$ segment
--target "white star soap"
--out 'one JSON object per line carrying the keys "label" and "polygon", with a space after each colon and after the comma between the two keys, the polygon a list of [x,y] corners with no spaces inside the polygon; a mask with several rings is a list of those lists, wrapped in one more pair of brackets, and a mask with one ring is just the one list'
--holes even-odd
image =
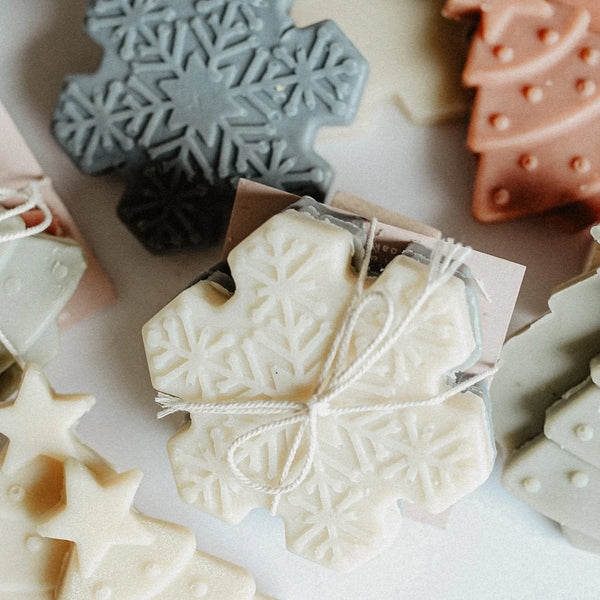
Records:
{"label": "white star soap", "polygon": [[54,600],[54,591],[64,559],[70,546],[69,542],[42,538],[36,530],[40,516],[61,501],[63,482],[63,466],[61,461],[70,451],[91,463],[98,472],[109,469],[98,456],[78,441],[71,430],[77,419],[91,407],[93,398],[85,396],[59,396],[54,393],[37,367],[29,366],[25,370],[20,389],[14,403],[0,406],[0,432],[10,438],[0,454],[0,561],[0,599],[5,600]]}
{"label": "white star soap", "polygon": [[[232,292],[211,281],[201,281],[183,292],[145,325],[143,335],[153,386],[188,403],[192,421],[169,441],[169,451],[179,491],[185,501],[229,522],[238,523],[254,506],[269,508],[285,521],[287,548],[313,561],[346,572],[381,552],[392,541],[400,523],[399,499],[409,500],[433,513],[443,511],[488,478],[494,454],[487,412],[483,399],[471,391],[455,394],[434,406],[403,406],[407,403],[424,402],[453,388],[455,373],[475,364],[480,353],[476,299],[468,281],[451,275],[414,310],[433,270],[427,260],[398,255],[379,276],[365,280],[365,300],[338,354],[346,356],[325,380],[345,379],[356,364],[356,377],[331,397],[328,413],[314,407],[316,389],[336,335],[346,318],[359,278],[352,264],[357,236],[335,222],[336,216],[315,217],[312,206],[307,213],[289,210],[270,219],[229,253]],[[359,363],[372,352],[374,338],[400,328],[399,338],[369,365]],[[209,404],[211,414],[193,413],[196,407]]]}
{"label": "white star soap", "polygon": [[306,26],[324,19],[331,19],[337,23],[369,62],[369,77],[356,120],[352,125],[341,128],[331,128],[321,132],[319,139],[360,135],[375,120],[379,106],[392,99],[399,104],[412,121],[422,124],[431,124],[465,115],[468,107],[468,94],[461,85],[461,73],[467,51],[467,29],[465,25],[445,20],[441,14],[443,0],[373,0],[364,6],[341,0],[296,0],[290,14],[298,26]]}
{"label": "white star soap", "polygon": [[150,599],[173,600],[200,598],[210,600],[225,598],[229,600],[252,600],[255,596],[255,586],[251,577],[243,569],[196,551],[194,537],[191,531],[181,526],[146,517],[132,508],[132,500],[140,480],[140,473],[133,471],[100,480],[90,471],[72,458],[65,463],[65,503],[48,513],[38,527],[38,532],[46,536],[72,540],[75,544],[68,559],[56,600],[88,599],[93,600],[100,598],[126,600]]}
{"label": "white star soap", "polygon": [[37,530],[45,537],[64,539],[74,542],[76,546],[79,567],[84,577],[88,577],[93,574],[113,546],[124,545],[151,545],[154,541],[154,537],[131,512],[134,495],[141,480],[141,472],[133,471],[114,476],[103,484],[99,484],[87,468],[73,459],[67,459],[65,466],[65,505],[55,509],[47,514]]}
{"label": "white star soap", "polygon": [[63,460],[67,457],[79,455],[80,451],[91,456],[88,452],[84,451],[81,444],[71,429],[81,416],[90,410],[94,403],[93,397],[76,395],[72,396],[58,396],[54,394],[41,370],[31,365],[25,372],[22,383],[14,403],[0,408],[0,431],[10,439],[2,465],[2,471],[10,474],[31,461],[39,455],[49,456],[58,460]]}
{"label": "white star soap", "polygon": [[207,555],[196,552],[194,536],[187,528],[142,516],[131,507],[141,476],[137,470],[119,475],[92,450],[81,443],[72,431],[76,421],[94,404],[91,396],[62,396],[54,393],[38,367],[27,365],[15,403],[0,407],[0,433],[8,435],[9,441],[0,454],[0,600],[149,599],[174,600],[199,598],[253,600],[255,593],[254,581],[244,570]]}
{"label": "white star soap", "polygon": [[[86,262],[82,249],[72,240],[40,234],[0,244],[0,329],[23,360],[45,364],[56,354],[58,347],[58,334],[57,317],[75,291],[86,268]],[[0,372],[6,370],[14,361],[10,353],[0,341]],[[11,222],[5,220],[0,226],[0,231],[5,231]]]}
{"label": "white star soap", "polygon": [[548,303],[550,311],[507,342],[502,350],[498,372],[495,376],[490,390],[493,409],[494,432],[499,443],[509,450],[517,448],[543,431],[546,409],[556,402],[562,395],[588,377],[590,360],[600,353],[600,311],[597,306],[600,295],[600,272],[594,271],[564,285],[551,296]]}

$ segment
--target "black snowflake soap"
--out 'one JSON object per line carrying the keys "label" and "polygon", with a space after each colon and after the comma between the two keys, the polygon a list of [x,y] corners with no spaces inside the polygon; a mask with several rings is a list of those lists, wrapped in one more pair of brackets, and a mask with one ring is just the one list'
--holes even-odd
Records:
{"label": "black snowflake soap", "polygon": [[82,171],[94,174],[118,167],[125,171],[130,182],[118,212],[132,232],[152,251],[159,252],[196,244],[211,244],[220,236],[230,210],[234,186],[240,176],[294,192],[323,197],[332,178],[332,168],[311,149],[319,127],[349,123],[355,115],[368,70],[365,60],[333,22],[325,21],[303,29],[295,28],[287,15],[291,0],[92,0],[86,20],[86,31],[105,48],[103,63],[95,75],[69,75],[60,96],[53,123],[53,134]]}

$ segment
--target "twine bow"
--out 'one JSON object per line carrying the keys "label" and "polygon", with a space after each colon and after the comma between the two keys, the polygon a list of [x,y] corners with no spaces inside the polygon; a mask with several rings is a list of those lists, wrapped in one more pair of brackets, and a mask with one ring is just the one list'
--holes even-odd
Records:
{"label": "twine bow", "polygon": [[38,208],[42,211],[44,218],[42,222],[32,227],[27,227],[18,231],[6,232],[0,233],[0,244],[18,239],[20,239],[41,233],[49,227],[52,221],[52,215],[42,195],[41,188],[49,182],[48,178],[45,177],[28,183],[24,186],[16,189],[8,188],[0,188],[0,203],[10,201],[20,201],[20,203],[12,208],[0,213],[0,223],[8,220],[16,216],[20,216],[32,209]]}
{"label": "twine bow", "polygon": [[[427,283],[405,316],[392,328],[395,318],[395,306],[388,293],[383,290],[363,291],[373,246],[376,224],[373,219],[370,229],[364,258],[350,306],[328,354],[314,392],[307,402],[279,400],[209,403],[187,403],[176,397],[160,393],[155,400],[164,408],[157,416],[163,417],[178,411],[193,413],[232,415],[282,415],[281,417],[252,429],[236,438],[227,451],[227,461],[234,476],[249,488],[273,496],[271,512],[276,513],[281,496],[298,488],[306,479],[314,463],[318,440],[318,424],[321,417],[372,412],[391,413],[405,408],[437,405],[492,375],[497,370],[493,368],[468,378],[437,395],[423,400],[403,402],[388,402],[349,406],[331,406],[332,401],[355,383],[381,359],[397,342],[428,299],[453,276],[471,250],[450,240],[437,242],[431,254]],[[249,441],[271,431],[300,423],[279,478],[279,484],[273,486],[251,479],[240,469],[235,452]],[[357,323],[364,310],[374,302],[383,302],[385,321],[374,338],[359,356],[346,366],[349,345]],[[308,448],[298,473],[291,481],[286,481],[306,432],[308,436]]]}

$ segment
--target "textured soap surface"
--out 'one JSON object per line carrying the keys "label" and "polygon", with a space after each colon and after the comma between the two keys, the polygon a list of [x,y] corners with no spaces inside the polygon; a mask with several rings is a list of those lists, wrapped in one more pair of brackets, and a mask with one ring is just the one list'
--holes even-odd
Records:
{"label": "textured soap surface", "polygon": [[499,370],[494,378],[490,391],[492,401],[494,430],[497,441],[509,451],[517,448],[543,431],[546,410],[564,394],[589,376],[589,361],[600,352],[600,311],[595,309],[600,293],[600,275],[596,270],[587,276],[563,287],[551,296],[548,303],[549,312],[520,333],[508,340],[503,349],[499,362]]}
{"label": "textured soap surface", "polygon": [[118,473],[91,449],[83,444],[73,432],[74,425],[92,406],[95,400],[90,396],[62,396],[54,393],[39,368],[28,365],[15,402],[0,407],[0,431],[10,439],[0,455],[0,597],[4,600],[44,600],[160,598],[164,600],[180,600],[184,598],[251,600],[255,598],[255,586],[251,577],[242,569],[196,550],[193,533],[184,527],[147,517],[131,507],[141,477],[140,471]]}
{"label": "textured soap surface", "polygon": [[600,461],[598,457],[598,442],[600,402],[599,373],[600,357],[595,357],[590,364],[590,376],[566,394],[547,410],[543,433],[514,452],[506,464],[503,476],[504,485],[515,495],[536,510],[556,521],[562,526],[566,539],[575,546],[593,552],[600,552],[600,513],[597,500],[600,489]]}
{"label": "textured soap surface", "polygon": [[600,194],[600,156],[594,142],[600,109],[600,34],[590,31],[590,14],[585,8],[540,0],[497,0],[485,3],[460,0],[448,0],[446,14],[457,16],[474,11],[482,11],[481,23],[473,40],[463,77],[466,85],[477,88],[468,139],[469,148],[480,156],[473,201],[473,215],[483,222],[500,221],[549,212],[566,226],[580,228],[597,221],[600,216],[598,205]]}
{"label": "textured soap surface", "polygon": [[461,116],[468,111],[468,95],[461,85],[460,78],[467,48],[467,26],[445,21],[441,14],[443,0],[403,0],[392,2],[385,0],[372,0],[367,9],[358,5],[340,0],[321,1],[317,0],[297,0],[292,7],[291,16],[300,27],[322,19],[331,18],[337,23],[369,62],[370,73],[356,120],[350,126],[323,131],[319,138],[360,135],[375,121],[379,107],[392,99],[399,103],[411,120],[421,124],[430,124]]}
{"label": "textured soap surface", "polygon": [[[0,243],[0,330],[9,341],[20,358],[44,364],[53,358],[58,350],[58,316],[74,293],[86,268],[86,261],[81,247],[71,240],[40,234]],[[6,373],[7,377],[0,376],[0,400],[12,391],[15,382],[8,372],[16,364],[14,356],[0,340],[0,374]],[[22,231],[26,228],[20,218],[14,218],[0,222],[0,235],[12,231]],[[6,210],[0,205],[0,216]]]}
{"label": "textured soap surface", "polygon": [[290,0],[194,0],[162,1],[97,0],[91,3],[86,20],[86,30],[106,50],[103,62],[96,75],[69,76],[60,97],[53,126],[55,136],[72,159],[84,172],[97,173],[113,167],[124,167],[131,182],[118,212],[131,230],[150,250],[159,251],[218,240],[233,196],[232,182],[241,175],[281,188],[323,196],[332,178],[331,168],[311,149],[318,127],[348,123],[356,112],[367,72],[366,62],[333,22],[325,22],[297,30],[287,15]]}
{"label": "textured soap surface", "polygon": [[[351,265],[355,242],[347,229],[289,210],[270,219],[231,251],[228,260],[236,290],[232,296],[209,281],[201,281],[183,292],[145,325],[143,334],[152,382],[157,389],[190,402],[274,400],[309,400],[334,337],[341,324],[358,278]],[[313,466],[302,485],[281,497],[276,513],[284,519],[288,549],[333,569],[347,571],[376,555],[393,540],[400,522],[397,499],[410,500],[434,513],[445,509],[488,478],[493,455],[486,408],[480,396],[468,391],[435,406],[356,414],[322,416],[318,423],[318,437]],[[399,342],[353,385],[334,400],[334,406],[425,400],[447,389],[457,366],[477,360],[476,342],[465,284],[455,276],[431,297]],[[274,419],[271,415],[192,415],[192,421],[169,441],[169,451],[179,491],[186,501],[229,522],[238,522],[255,506],[271,508],[272,497],[237,480],[227,463],[227,450],[238,436]],[[277,485],[298,429],[296,425],[278,428],[248,441],[240,450],[242,470],[269,485]],[[394,299],[397,323],[405,315],[428,279],[428,265],[403,255],[395,259],[375,281],[368,280],[369,290],[385,289]],[[375,335],[384,318],[381,307],[370,307],[358,320],[349,349],[348,361],[358,357]],[[309,451],[304,437],[291,469],[293,475]]]}

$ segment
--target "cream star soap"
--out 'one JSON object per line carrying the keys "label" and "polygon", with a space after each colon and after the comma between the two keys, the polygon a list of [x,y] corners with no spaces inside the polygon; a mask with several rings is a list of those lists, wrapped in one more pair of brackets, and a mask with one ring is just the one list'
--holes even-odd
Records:
{"label": "cream star soap", "polygon": [[467,272],[454,276],[464,249],[439,247],[431,258],[422,249],[394,258],[377,277],[364,278],[370,261],[364,258],[367,228],[361,219],[336,213],[305,200],[296,208],[272,217],[229,252],[229,272],[199,282],[183,292],[145,325],[143,335],[151,378],[168,410],[187,410],[192,420],[169,441],[169,452],[180,494],[186,502],[234,524],[255,507],[266,507],[284,520],[288,548],[299,555],[339,571],[348,571],[376,555],[392,541],[401,523],[398,498],[440,513],[488,478],[494,454],[487,409],[481,393],[468,382],[457,388],[457,373],[471,368],[481,353],[477,296]]}
{"label": "cream star soap", "polygon": [[124,600],[159,598],[166,600],[188,598],[251,600],[255,598],[255,586],[251,577],[242,569],[196,550],[193,533],[184,527],[143,516],[131,506],[141,478],[140,471],[118,473],[91,449],[84,445],[73,432],[73,426],[92,406],[95,400],[90,396],[61,396],[54,393],[39,368],[28,364],[19,391],[13,403],[0,406],[0,431],[10,439],[0,456],[0,597],[4,600],[58,600],[118,598]]}
{"label": "cream star soap", "polygon": [[43,538],[36,531],[41,515],[61,500],[63,473],[62,461],[69,456],[79,458],[100,474],[111,470],[107,464],[78,440],[72,429],[77,420],[90,409],[94,402],[91,396],[58,396],[52,391],[40,370],[30,365],[26,370],[17,396],[13,403],[0,406],[0,432],[10,439],[0,455],[0,529],[2,533],[0,541],[0,597],[4,600],[19,600],[33,598],[37,600],[53,600],[63,560],[69,549],[68,542]]}
{"label": "cream star soap", "polygon": [[242,569],[196,551],[194,535],[184,527],[143,516],[132,508],[133,499],[141,479],[140,471],[129,471],[100,481],[84,466],[72,458],[65,462],[65,486],[64,501],[44,516],[38,527],[39,534],[49,538],[68,539],[74,543],[56,600],[109,598],[178,600],[189,598],[251,600],[255,598],[255,587],[252,578]]}
{"label": "cream star soap", "polygon": [[445,21],[441,14],[443,2],[439,0],[372,0],[367,10],[355,4],[336,0],[321,2],[317,0],[296,0],[290,14],[299,27],[330,18],[336,21],[369,62],[370,74],[355,122],[344,128],[328,128],[321,132],[320,139],[335,137],[359,135],[374,122],[379,106],[393,99],[413,121],[422,124],[431,124],[464,115],[469,105],[468,95],[462,88],[460,80],[467,47],[467,29],[465,25]]}

